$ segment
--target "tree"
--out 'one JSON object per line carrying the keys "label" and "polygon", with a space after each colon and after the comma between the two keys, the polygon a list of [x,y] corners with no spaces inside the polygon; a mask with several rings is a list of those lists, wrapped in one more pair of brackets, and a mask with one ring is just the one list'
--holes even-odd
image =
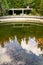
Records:
{"label": "tree", "polygon": [[9,7],[10,8],[15,8],[26,7],[28,3],[29,4],[32,0],[7,0]]}
{"label": "tree", "polygon": [[43,14],[43,0],[0,0],[0,14],[5,15],[7,10],[10,8],[17,8],[26,7],[28,5],[33,8],[34,12],[33,10],[34,14],[36,12],[41,14],[42,16]]}
{"label": "tree", "polygon": [[41,0],[40,7],[40,14],[43,15],[43,0]]}
{"label": "tree", "polygon": [[8,9],[8,5],[7,0],[0,0],[0,10],[3,16],[4,15],[6,14],[6,10]]}
{"label": "tree", "polygon": [[33,0],[30,4],[33,9],[35,9],[35,10],[39,15],[40,13],[40,8],[41,0]]}

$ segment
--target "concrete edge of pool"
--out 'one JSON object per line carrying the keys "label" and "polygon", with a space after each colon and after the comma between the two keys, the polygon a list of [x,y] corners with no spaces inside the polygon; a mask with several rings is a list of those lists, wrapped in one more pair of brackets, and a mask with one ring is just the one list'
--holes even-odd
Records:
{"label": "concrete edge of pool", "polygon": [[3,16],[1,17],[0,18],[0,23],[13,22],[20,22],[18,23],[23,22],[32,22],[39,23],[43,23],[43,16]]}

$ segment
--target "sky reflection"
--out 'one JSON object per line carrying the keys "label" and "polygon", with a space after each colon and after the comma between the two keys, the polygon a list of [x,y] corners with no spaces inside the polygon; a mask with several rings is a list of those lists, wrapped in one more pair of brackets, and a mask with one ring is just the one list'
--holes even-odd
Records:
{"label": "sky reflection", "polygon": [[35,37],[31,38],[29,36],[28,43],[27,45],[26,42],[26,38],[22,39],[21,42],[21,46],[19,43],[16,36],[15,35],[15,39],[13,40],[9,38],[9,41],[4,43],[4,47],[3,49],[0,45],[0,65],[7,65],[5,64],[10,65],[11,64],[12,65],[16,64],[14,65],[21,65],[19,64],[24,65],[43,65],[43,60],[42,55],[41,57],[42,52],[40,48],[38,48],[38,42],[36,42]]}
{"label": "sky reflection", "polygon": [[31,51],[36,55],[39,56],[41,53],[42,55],[42,52],[40,48],[38,48],[38,42],[36,42],[35,37],[33,38],[29,38],[28,43],[27,45],[26,43],[26,39],[24,37],[24,41],[22,38],[21,44],[22,48],[28,51],[28,52]]}

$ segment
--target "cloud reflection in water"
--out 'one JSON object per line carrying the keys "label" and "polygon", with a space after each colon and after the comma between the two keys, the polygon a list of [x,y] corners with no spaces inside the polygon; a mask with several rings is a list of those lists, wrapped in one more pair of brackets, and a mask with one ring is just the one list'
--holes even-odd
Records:
{"label": "cloud reflection in water", "polygon": [[24,37],[24,41],[22,38],[21,44],[22,48],[28,51],[28,52],[31,51],[36,55],[39,56],[41,53],[42,55],[42,52],[40,48],[38,48],[38,42],[36,42],[35,37],[33,38],[29,38],[28,43],[27,45],[26,43],[26,39]]}
{"label": "cloud reflection in water", "polygon": [[21,46],[19,43],[16,37],[16,35],[14,40],[9,39],[9,42],[5,42],[4,48],[3,49],[0,45],[0,64],[3,65],[7,65],[5,64],[10,65],[15,65],[13,64],[18,65],[43,65],[43,59],[40,55],[42,54],[42,50],[41,52],[40,48],[37,47],[38,45],[36,41],[35,42],[35,38],[29,38],[28,43],[27,45],[26,42],[26,38],[22,39],[21,44]]}

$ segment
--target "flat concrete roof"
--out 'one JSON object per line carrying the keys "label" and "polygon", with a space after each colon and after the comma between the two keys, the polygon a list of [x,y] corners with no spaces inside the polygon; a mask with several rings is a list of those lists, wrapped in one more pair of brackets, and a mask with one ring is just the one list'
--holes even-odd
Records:
{"label": "flat concrete roof", "polygon": [[8,9],[11,10],[31,10],[31,8],[10,8],[12,9]]}

